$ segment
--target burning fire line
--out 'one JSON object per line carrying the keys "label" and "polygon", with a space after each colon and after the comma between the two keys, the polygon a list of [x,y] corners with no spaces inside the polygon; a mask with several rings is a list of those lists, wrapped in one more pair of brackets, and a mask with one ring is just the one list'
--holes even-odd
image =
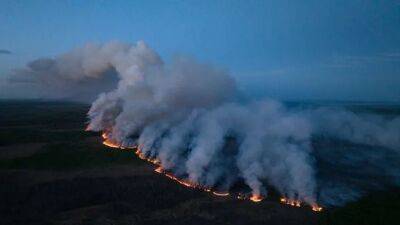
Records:
{"label": "burning fire line", "polygon": [[288,198],[282,197],[280,200],[281,203],[297,207],[301,207],[301,202],[298,200],[286,199]]}
{"label": "burning fire line", "polygon": [[[154,171],[160,174],[164,175],[170,179],[186,187],[195,189],[199,189],[204,191],[209,192],[216,196],[225,197],[230,196],[230,192],[223,192],[212,190],[212,188],[201,185],[197,183],[194,183],[184,179],[177,178],[173,174],[169,173],[162,168],[161,163],[158,159],[148,158],[140,151],[139,147],[132,147],[124,146],[115,142],[108,138],[108,134],[104,133],[103,132],[102,137],[104,139],[103,144],[107,146],[112,148],[125,149],[136,149],[135,153],[140,159],[145,160],[153,164],[158,166]],[[241,199],[243,200],[247,199],[254,202],[260,202],[264,199],[261,195],[257,195],[253,194],[253,195],[249,197],[241,193],[237,194],[237,199]],[[300,200],[296,200],[285,198],[287,197],[282,197],[280,200],[281,203],[295,207],[301,207],[302,204]],[[311,205],[311,209],[316,212],[320,212],[324,209],[316,204]]]}

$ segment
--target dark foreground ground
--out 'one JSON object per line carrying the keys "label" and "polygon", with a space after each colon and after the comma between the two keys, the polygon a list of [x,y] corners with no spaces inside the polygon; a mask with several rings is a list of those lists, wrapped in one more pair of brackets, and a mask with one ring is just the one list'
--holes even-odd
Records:
{"label": "dark foreground ground", "polygon": [[[17,224],[92,224],[97,225],[110,224],[197,224],[201,225],[236,224],[251,224],[288,225],[292,224],[355,225],[371,224],[376,225],[400,224],[400,191],[396,190],[374,193],[344,207],[328,209],[321,213],[314,213],[308,207],[294,208],[282,205],[275,199],[268,199],[260,203],[255,203],[223,197],[212,196],[207,193],[185,188],[161,175],[154,173],[152,166],[136,158],[132,152],[115,150],[102,146],[99,134],[84,132],[85,116],[89,106],[71,103],[46,102],[4,101],[0,105],[0,225]],[[391,109],[377,109],[391,112]]]}

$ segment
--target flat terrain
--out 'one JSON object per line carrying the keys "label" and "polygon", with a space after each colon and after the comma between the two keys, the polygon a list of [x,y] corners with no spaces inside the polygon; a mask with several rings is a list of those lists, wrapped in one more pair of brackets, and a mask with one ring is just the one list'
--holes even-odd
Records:
{"label": "flat terrain", "polygon": [[396,189],[389,192],[374,193],[344,207],[328,209],[321,213],[314,213],[308,207],[295,208],[280,204],[274,196],[259,203],[239,200],[227,197],[217,197],[201,191],[186,188],[163,176],[153,172],[153,166],[137,158],[133,152],[111,149],[102,145],[100,134],[85,132],[86,115],[89,105],[70,103],[27,101],[1,101],[0,106],[0,224],[61,224],[65,225],[80,224],[92,224],[96,225],[109,224],[197,224],[201,225],[236,224],[267,224],[271,225],[310,224],[350,224],[355,225],[370,224],[381,225],[400,224],[400,191]]}

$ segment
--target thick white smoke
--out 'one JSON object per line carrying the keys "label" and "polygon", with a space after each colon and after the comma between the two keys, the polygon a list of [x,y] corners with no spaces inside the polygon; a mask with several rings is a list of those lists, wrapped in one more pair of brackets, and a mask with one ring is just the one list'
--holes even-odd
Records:
{"label": "thick white smoke", "polygon": [[[301,200],[312,204],[321,199],[327,204],[337,204],[350,198],[342,190],[351,190],[351,185],[337,181],[329,183],[329,173],[325,174],[317,169],[320,158],[326,161],[327,155],[340,166],[350,154],[338,151],[344,157],[334,157],[336,149],[326,153],[319,149],[321,142],[314,139],[326,137],[372,148],[377,145],[376,150],[389,149],[398,158],[400,143],[400,118],[386,118],[381,116],[359,115],[348,111],[323,108],[301,110],[287,108],[279,102],[268,100],[242,103],[236,100],[237,91],[235,82],[226,71],[185,58],[179,58],[170,64],[164,64],[157,53],[141,42],[132,45],[113,42],[102,45],[89,45],[74,50],[54,59],[41,59],[30,64],[30,71],[37,80],[51,84],[67,81],[73,85],[81,81],[102,79],[110,71],[114,71],[118,79],[115,89],[101,93],[93,103],[88,114],[90,121],[88,130],[106,132],[112,140],[123,145],[138,145],[146,156],[159,159],[163,167],[178,176],[187,178],[194,182],[220,189],[227,190],[239,182],[244,182],[253,194],[266,195],[268,189],[273,188],[289,198]],[[396,185],[398,165],[391,165],[389,169],[383,171]],[[372,156],[361,148],[356,154],[370,159]],[[336,201],[331,195],[338,192],[345,196]],[[321,179],[319,174],[325,175]]]}
{"label": "thick white smoke", "polygon": [[[120,81],[133,83],[135,79],[140,79],[141,71],[153,64],[160,64],[160,59],[157,54],[150,50],[143,42],[139,42],[134,47],[128,44],[117,42],[111,42],[106,44],[88,44],[81,48],[76,48],[71,51],[54,58],[41,58],[28,63],[27,68],[16,70],[9,79],[9,83],[15,86],[18,84],[25,87],[29,84],[29,88],[34,90],[34,97],[39,98],[70,99],[78,101],[93,101],[99,93],[106,91],[111,91],[117,84],[121,86],[130,84],[126,83],[122,85]],[[132,61],[136,63],[132,67]]]}

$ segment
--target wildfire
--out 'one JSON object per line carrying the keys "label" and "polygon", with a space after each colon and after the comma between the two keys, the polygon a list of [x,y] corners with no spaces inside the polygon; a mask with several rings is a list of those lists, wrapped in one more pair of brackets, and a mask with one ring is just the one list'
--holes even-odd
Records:
{"label": "wildfire", "polygon": [[[154,171],[161,174],[165,174],[164,175],[172,180],[173,180],[184,186],[192,188],[196,188],[200,187],[199,185],[183,179],[180,179],[169,173],[168,173],[160,166],[161,167],[157,167]],[[154,162],[156,160],[147,160],[150,162]]]}
{"label": "wildfire", "polygon": [[163,168],[161,167],[157,167],[154,171],[161,174],[162,172],[163,174]]}
{"label": "wildfire", "polygon": [[[140,159],[145,160],[153,164],[158,166],[154,171],[157,173],[162,174],[180,184],[186,187],[200,189],[207,192],[212,192],[213,195],[226,197],[231,195],[229,192],[214,191],[209,187],[198,184],[185,179],[181,179],[168,172],[164,170],[159,159],[147,157],[140,149],[139,147],[135,146],[131,146],[125,147],[115,141],[111,140],[107,134],[103,132],[102,137],[104,139],[103,144],[107,146],[112,148],[125,149],[125,148],[132,149],[136,149],[135,153]],[[249,197],[242,193],[238,193],[236,197],[241,200],[248,199],[253,202],[260,202],[265,198],[260,195],[254,194]],[[283,197],[280,200],[281,203],[296,207],[301,207],[301,200],[294,200]],[[312,204],[311,207],[313,211],[318,212],[322,211],[324,209],[316,204]]]}
{"label": "wildfire", "polygon": [[251,201],[255,202],[259,202],[263,200],[263,197],[259,195],[253,194],[250,198]]}
{"label": "wildfire", "polygon": [[320,212],[324,209],[323,208],[315,204],[313,205],[312,206],[312,210],[316,212]]}
{"label": "wildfire", "polygon": [[281,203],[297,207],[301,207],[301,201],[298,200],[288,199],[284,197],[283,196],[280,200]]}
{"label": "wildfire", "polygon": [[212,193],[217,196],[228,196],[231,194],[228,192],[223,192],[213,191]]}
{"label": "wildfire", "polygon": [[114,148],[121,148],[121,146],[109,140],[110,139],[105,139],[105,141],[103,141],[103,144],[109,147]]}
{"label": "wildfire", "polygon": [[188,181],[181,179],[178,178],[170,174],[166,173],[165,175],[169,178],[173,180],[174,180],[180,184],[190,188],[196,188],[197,186],[197,185]]}
{"label": "wildfire", "polygon": [[[297,200],[287,199],[289,198],[282,197],[281,199],[280,197],[280,202],[284,204],[285,204],[297,207],[301,207],[301,201]],[[312,210],[316,212],[320,212],[324,209],[316,204],[312,204],[311,207]]]}

